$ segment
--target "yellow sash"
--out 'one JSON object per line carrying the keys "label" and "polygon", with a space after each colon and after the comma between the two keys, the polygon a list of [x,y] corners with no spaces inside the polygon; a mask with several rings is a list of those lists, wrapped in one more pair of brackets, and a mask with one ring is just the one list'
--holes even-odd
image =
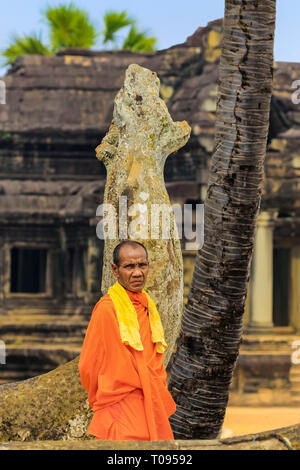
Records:
{"label": "yellow sash", "polygon": [[[120,329],[120,333],[122,342],[129,345],[135,349],[140,351],[144,349],[140,336],[139,329],[139,324],[136,311],[124,287],[120,285],[118,281],[108,289],[108,293],[113,303],[115,308]],[[146,294],[148,301],[149,319],[152,336],[152,340],[156,345],[157,352],[164,353],[168,346],[165,341],[163,328],[160,317],[155,304],[147,292],[143,290],[141,291]]]}

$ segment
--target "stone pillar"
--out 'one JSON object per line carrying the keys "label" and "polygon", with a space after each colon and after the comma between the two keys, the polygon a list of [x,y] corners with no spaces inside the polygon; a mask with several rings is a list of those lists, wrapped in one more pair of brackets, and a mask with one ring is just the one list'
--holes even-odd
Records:
{"label": "stone pillar", "polygon": [[290,325],[295,328],[296,332],[300,333],[300,278],[300,246],[296,246],[291,248],[290,253],[291,257],[290,268],[289,291],[289,313]]}
{"label": "stone pillar", "polygon": [[273,238],[274,216],[273,212],[262,211],[259,215],[257,221],[255,241],[255,245],[252,262],[253,262],[250,298],[249,321],[246,330],[247,333],[271,333],[273,330]]}
{"label": "stone pillar", "polygon": [[4,242],[2,238],[0,238],[0,318],[5,314],[4,303],[4,281],[3,277],[4,273]]}
{"label": "stone pillar", "polygon": [[248,284],[247,293],[245,304],[244,315],[244,323],[245,329],[247,326],[249,321],[250,311],[250,302],[251,284],[251,279],[250,279]]}
{"label": "stone pillar", "polygon": [[97,295],[101,296],[101,280],[102,274],[101,270],[102,248],[100,240],[94,235],[88,239],[88,243],[87,266],[87,291],[90,296]]}
{"label": "stone pillar", "polygon": [[205,201],[207,192],[207,185],[205,184],[201,184],[200,191],[200,197],[201,201]]}
{"label": "stone pillar", "polygon": [[188,299],[193,276],[194,266],[197,252],[193,251],[183,250],[183,258],[184,288],[184,303],[186,304]]}

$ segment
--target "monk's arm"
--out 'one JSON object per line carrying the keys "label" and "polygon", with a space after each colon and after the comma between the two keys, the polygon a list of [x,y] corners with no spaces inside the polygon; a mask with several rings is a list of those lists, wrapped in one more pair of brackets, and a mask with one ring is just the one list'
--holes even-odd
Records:
{"label": "monk's arm", "polygon": [[93,309],[91,317],[86,333],[80,356],[79,365],[79,370],[82,385],[89,394],[96,393],[99,368],[104,355],[103,332],[103,328],[101,316],[101,304],[98,302]]}
{"label": "monk's arm", "polygon": [[89,405],[94,409],[93,405],[102,407],[115,402],[121,399],[129,393],[137,388],[142,388],[134,357],[129,347],[122,344],[120,336],[119,325],[114,311],[112,302],[104,298],[95,305],[87,330],[83,345],[79,362],[79,369],[82,385],[88,392]]}

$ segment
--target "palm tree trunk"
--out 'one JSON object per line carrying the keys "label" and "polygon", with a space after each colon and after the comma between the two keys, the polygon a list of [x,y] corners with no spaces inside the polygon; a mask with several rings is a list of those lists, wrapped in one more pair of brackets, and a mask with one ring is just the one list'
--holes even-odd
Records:
{"label": "palm tree trunk", "polygon": [[170,419],[175,438],[184,439],[210,439],[220,436],[228,399],[229,388],[239,351],[243,327],[243,316],[252,254],[254,245],[255,223],[260,207],[269,121],[270,102],[272,91],[273,67],[273,50],[276,4],[276,0],[225,0],[224,34],[219,72],[219,89],[216,120],[216,146],[211,160],[207,194],[204,206],[204,244],[197,254],[190,294],[184,314],[176,352],[171,368],[169,388],[177,404],[177,411]]}

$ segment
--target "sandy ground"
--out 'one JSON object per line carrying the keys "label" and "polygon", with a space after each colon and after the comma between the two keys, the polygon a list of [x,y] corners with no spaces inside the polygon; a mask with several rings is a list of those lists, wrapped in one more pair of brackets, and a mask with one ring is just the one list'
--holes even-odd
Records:
{"label": "sandy ground", "polygon": [[229,437],[258,432],[289,426],[295,424],[300,423],[300,408],[286,407],[227,407],[221,438]]}

